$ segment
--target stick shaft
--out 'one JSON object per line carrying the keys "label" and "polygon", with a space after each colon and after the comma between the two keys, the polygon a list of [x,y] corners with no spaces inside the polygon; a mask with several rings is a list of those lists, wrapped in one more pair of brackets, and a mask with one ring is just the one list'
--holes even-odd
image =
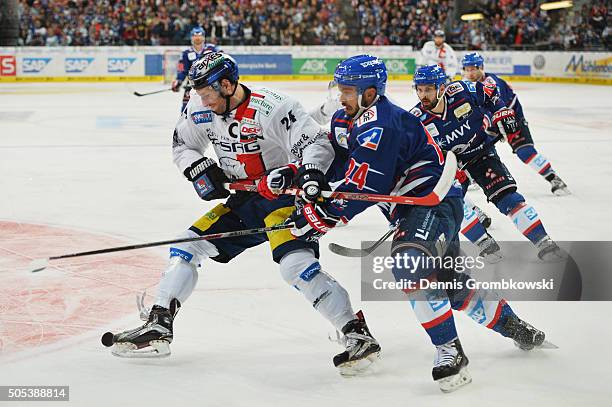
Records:
{"label": "stick shaft", "polygon": [[139,97],[151,95],[168,91],[169,91],[173,90],[171,88],[168,88],[164,89],[150,92],[142,93],[138,92],[134,92],[134,96],[135,95]]}
{"label": "stick shaft", "polygon": [[74,253],[51,257],[49,257],[49,260],[55,260],[93,255],[131,250],[161,246],[179,243],[184,243],[202,240],[210,240],[224,238],[243,236],[247,235],[264,233],[292,228],[294,224],[280,224],[267,227],[257,228],[211,234],[190,238],[160,241],[141,244],[122,246],[83,252]]}

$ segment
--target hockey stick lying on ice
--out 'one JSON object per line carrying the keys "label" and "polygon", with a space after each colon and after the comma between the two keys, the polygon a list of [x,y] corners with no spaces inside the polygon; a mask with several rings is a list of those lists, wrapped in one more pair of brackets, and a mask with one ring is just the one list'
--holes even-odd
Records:
{"label": "hockey stick lying on ice", "polygon": [[[346,257],[365,257],[371,254],[375,250],[394,233],[396,229],[394,228],[388,231],[371,246],[366,248],[349,248],[336,243],[329,243],[328,248],[335,254]],[[482,152],[461,166],[459,169],[462,170],[482,157],[489,152],[490,149],[499,141],[503,139],[504,136],[498,135],[495,139],[484,147]]]}
{"label": "hockey stick lying on ice", "polygon": [[184,243],[203,240],[209,240],[234,237],[256,234],[266,233],[274,231],[289,229],[293,227],[293,223],[279,224],[266,227],[246,229],[241,230],[209,234],[196,237],[161,241],[132,245],[115,247],[90,251],[80,252],[45,258],[32,261],[30,267],[30,272],[39,272],[45,269],[50,261],[55,260],[78,257],[131,250],[153,247],[179,243]]}
{"label": "hockey stick lying on ice", "polygon": [[[437,184],[429,194],[423,197],[413,197],[394,195],[387,195],[364,193],[341,192],[329,191],[322,191],[322,198],[354,200],[373,202],[386,202],[398,204],[403,204],[429,206],[434,206],[440,203],[442,199],[446,196],[454,181],[457,168],[457,161],[455,155],[451,152],[447,153],[443,171]],[[226,184],[224,186],[230,190],[239,191],[257,192],[257,185],[251,182],[246,182],[243,181]],[[294,188],[290,188],[283,191],[283,194],[294,195],[300,195],[302,190]]]}
{"label": "hockey stick lying on ice", "polygon": [[166,88],[168,89],[164,89],[150,92],[142,93],[135,91],[133,93],[134,95],[139,97],[151,95],[168,91],[170,91],[173,89],[171,88]]}

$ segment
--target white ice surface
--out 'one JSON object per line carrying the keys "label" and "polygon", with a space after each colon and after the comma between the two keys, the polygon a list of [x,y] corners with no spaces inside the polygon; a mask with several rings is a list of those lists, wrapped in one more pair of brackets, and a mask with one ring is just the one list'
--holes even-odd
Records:
{"label": "white ice surface", "polygon": [[[359,260],[336,257],[325,248],[330,241],[358,248],[360,240],[377,238],[387,229],[382,217],[374,210],[362,214],[351,226],[336,230],[322,240],[322,266],[349,290],[356,310],[363,307],[371,329],[383,347],[383,358],[372,375],[347,379],[337,375],[330,358],[341,348],[325,339],[332,328],[291,288],[282,281],[265,245],[253,249],[226,265],[208,263],[201,272],[198,287],[177,317],[170,359],[139,361],[114,358],[98,341],[105,329],[128,329],[139,323],[135,310],[126,310],[125,317],[66,342],[13,354],[0,354],[0,385],[70,384],[72,406],[144,405],[254,406],[277,405],[306,406],[395,406],[492,405],[567,406],[609,405],[612,326],[609,322],[611,303],[518,303],[513,306],[521,316],[543,330],[561,349],[526,353],[517,350],[510,341],[480,327],[462,315],[455,318],[469,361],[474,383],[450,395],[441,394],[429,376],[434,350],[407,303],[360,303],[359,298]],[[131,92],[159,89],[158,84],[5,84],[0,86],[0,220],[63,226],[120,237],[136,242],[171,239],[212,206],[200,200],[171,163],[170,144],[180,96],[170,93],[138,98]],[[516,84],[538,148],[568,184],[573,196],[552,197],[547,183],[510,153],[508,145],[498,149],[517,180],[521,191],[538,211],[550,235],[556,240],[608,240],[612,148],[609,87],[553,84]],[[299,97],[308,108],[324,98],[326,84],[316,82],[268,83]],[[471,195],[493,218],[493,233],[498,240],[521,240],[511,223],[479,194]],[[407,108],[417,101],[406,82],[391,82],[388,92]],[[12,317],[0,312],[0,323]]]}

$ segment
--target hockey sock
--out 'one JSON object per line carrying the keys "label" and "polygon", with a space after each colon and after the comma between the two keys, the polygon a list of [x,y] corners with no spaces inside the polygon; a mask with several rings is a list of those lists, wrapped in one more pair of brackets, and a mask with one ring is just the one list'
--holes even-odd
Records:
{"label": "hockey sock", "polygon": [[542,176],[546,178],[549,175],[554,172],[550,163],[543,155],[539,154],[533,146],[525,146],[520,148],[516,152],[517,156],[526,164],[528,165]]}
{"label": "hockey sock", "polygon": [[487,237],[486,230],[482,224],[479,220],[476,212],[470,202],[464,199],[464,215],[461,226],[461,233],[469,240],[474,244],[478,244],[482,240]]}

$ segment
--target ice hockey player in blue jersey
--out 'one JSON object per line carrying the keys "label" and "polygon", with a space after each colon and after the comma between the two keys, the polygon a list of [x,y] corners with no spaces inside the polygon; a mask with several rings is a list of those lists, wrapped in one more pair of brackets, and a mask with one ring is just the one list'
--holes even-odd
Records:
{"label": "ice hockey player in blue jersey", "polygon": [[[487,79],[483,82],[468,82],[458,81],[445,85],[446,75],[438,66],[432,65],[417,68],[414,78],[416,92],[421,102],[410,111],[420,119],[427,131],[444,151],[454,151],[461,163],[467,163],[480,154],[492,140],[491,134],[501,133],[505,139],[514,139],[520,130],[514,111],[505,106],[492,79]],[[516,228],[538,248],[538,258],[547,261],[563,261],[567,256],[548,235],[536,210],[525,202],[525,198],[518,192],[515,180],[497,154],[493,146],[487,154],[468,165],[465,169],[474,181],[480,186],[487,197],[503,214],[509,216]]]}
{"label": "ice hockey player in blue jersey", "polygon": [[[195,27],[190,31],[191,42],[192,46],[182,52],[181,58],[178,64],[176,77],[171,84],[172,91],[177,92],[181,89],[181,86],[187,77],[193,63],[201,57],[205,53],[215,51],[215,52],[220,50],[215,44],[205,43],[205,32],[203,28],[199,27]],[[181,112],[184,110],[189,100],[189,95],[191,88],[187,83],[184,87],[183,99],[182,100]]]}
{"label": "ice hockey player in blue jersey", "polygon": [[520,128],[520,132],[510,140],[508,140],[514,154],[516,154],[523,163],[527,164],[550,183],[552,193],[556,195],[567,195],[570,193],[565,182],[558,176],[547,159],[536,150],[533,139],[523,112],[522,106],[511,86],[505,81],[494,74],[484,72],[484,60],[482,56],[475,52],[466,54],[461,61],[463,72],[463,78],[471,82],[483,82],[488,79],[494,81],[498,90],[500,97],[505,105],[515,111],[517,121]]}
{"label": "ice hockey player in blue jersey", "polygon": [[[336,171],[328,174],[343,174],[341,183],[335,187],[334,191],[418,196],[424,196],[431,192],[441,177],[445,166],[451,164],[453,173],[456,168],[426,131],[418,118],[391,102],[385,96],[387,73],[383,61],[371,55],[358,55],[341,62],[335,70],[334,78],[340,91],[340,101],[345,109],[336,112],[332,119],[331,137],[336,155],[333,165]],[[414,290],[407,292],[416,315],[436,348],[432,377],[444,392],[452,391],[472,381],[466,369],[468,362],[458,337],[453,318],[453,309],[465,311],[476,322],[512,339],[527,350],[544,342],[544,333],[519,319],[507,303],[489,291],[456,290],[452,291],[423,287],[418,284],[421,279],[436,280],[460,280],[466,276],[451,269],[439,269],[421,264],[414,269],[393,268],[393,274],[398,281],[413,281],[418,285]],[[398,205],[390,210],[391,221],[398,224],[392,245],[392,255],[406,256],[411,258],[459,256],[458,233],[463,216],[462,191],[454,185],[439,204],[434,206]],[[319,201],[317,192],[326,187],[327,181],[320,170],[312,169],[306,182],[298,180],[303,184],[305,204],[295,210],[289,220],[295,223],[292,233],[298,238],[308,241],[316,240],[331,230],[340,222],[348,221],[370,206],[372,202],[336,200]]]}

